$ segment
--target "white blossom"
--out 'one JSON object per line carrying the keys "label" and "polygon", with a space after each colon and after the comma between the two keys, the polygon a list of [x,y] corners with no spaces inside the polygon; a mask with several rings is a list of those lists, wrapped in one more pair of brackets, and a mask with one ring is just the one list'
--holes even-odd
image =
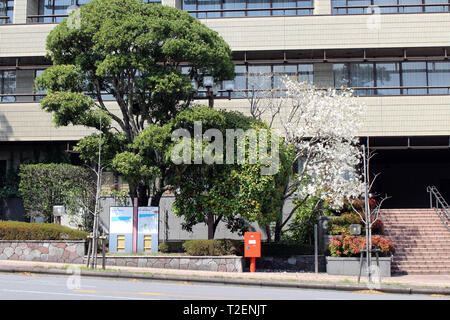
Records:
{"label": "white blossom", "polygon": [[276,102],[267,104],[272,111],[274,104],[279,108],[277,112],[287,143],[295,147],[296,153],[296,160],[301,162],[298,174],[294,176],[288,191],[293,197],[302,198],[309,196],[318,196],[327,201],[334,207],[342,207],[344,198],[359,197],[364,189],[363,183],[357,169],[361,156],[358,145],[358,132],[362,123],[362,116],[365,106],[354,97],[351,89],[318,89],[312,84],[284,78],[283,82],[286,90]]}

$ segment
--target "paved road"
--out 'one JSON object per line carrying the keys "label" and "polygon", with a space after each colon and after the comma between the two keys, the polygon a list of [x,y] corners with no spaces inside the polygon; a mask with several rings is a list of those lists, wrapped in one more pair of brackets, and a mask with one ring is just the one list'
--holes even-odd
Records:
{"label": "paved road", "polygon": [[374,294],[366,292],[351,292],[324,290],[238,286],[232,285],[214,285],[183,282],[144,280],[112,279],[88,277],[42,275],[24,273],[20,274],[0,273],[0,299],[29,300],[40,299],[47,300],[84,300],[88,299],[107,300],[119,299],[124,300],[175,300],[179,299],[186,300],[244,300],[248,299],[253,300],[265,299],[274,300],[323,300],[334,299],[355,300],[380,299],[384,300],[399,299],[445,299],[445,297],[420,295],[399,295],[379,293]]}

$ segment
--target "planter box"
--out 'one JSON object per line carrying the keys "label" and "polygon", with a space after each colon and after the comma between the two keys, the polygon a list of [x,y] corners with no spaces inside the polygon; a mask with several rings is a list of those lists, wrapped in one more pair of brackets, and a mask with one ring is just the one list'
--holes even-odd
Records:
{"label": "planter box", "polygon": [[[326,269],[328,274],[333,275],[341,275],[358,276],[360,268],[360,257],[326,257]],[[391,257],[379,257],[379,274],[383,277],[391,277]],[[364,256],[361,273],[361,276],[367,276],[366,267],[366,259]],[[372,257],[372,266],[376,266],[376,257]]]}

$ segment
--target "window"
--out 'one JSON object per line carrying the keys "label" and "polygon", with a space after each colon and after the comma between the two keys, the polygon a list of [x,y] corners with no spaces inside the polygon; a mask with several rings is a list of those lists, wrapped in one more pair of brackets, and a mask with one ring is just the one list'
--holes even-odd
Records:
{"label": "window", "polygon": [[449,90],[448,87],[450,82],[450,62],[427,62],[428,86],[433,87],[447,87],[447,88],[430,88],[429,91],[430,94],[449,94]]}
{"label": "window", "polygon": [[[400,87],[400,63],[376,63],[376,84],[377,88],[390,87]],[[400,90],[398,89],[377,89],[377,95],[400,95]]]}
{"label": "window", "polygon": [[16,76],[15,71],[0,71],[0,94],[4,95],[8,95],[6,96],[0,96],[0,102],[14,102],[15,100],[15,96],[11,96],[10,94],[14,94],[16,91]]}
{"label": "window", "polygon": [[192,17],[201,18],[228,17],[261,16],[274,16],[313,15],[313,0],[182,0],[182,9],[190,13]]}
{"label": "window", "polygon": [[77,6],[81,6],[89,2],[89,0],[38,0],[38,15],[43,16],[38,18],[37,22],[48,23],[58,23],[62,21],[68,14],[68,8],[75,5]]}
{"label": "window", "polygon": [[6,24],[11,23],[14,21],[13,20],[14,0],[0,0],[0,24]]}
{"label": "window", "polygon": [[[31,18],[32,22],[49,23],[57,23],[61,22],[64,18],[68,16],[68,8],[72,6],[76,6],[80,7],[90,2],[92,0],[38,0],[38,10],[37,14],[42,17],[35,18]],[[149,4],[160,4],[162,0],[142,0],[142,2]]]}
{"label": "window", "polygon": [[[35,70],[35,78],[39,76],[43,73],[45,69],[38,69],[40,70]],[[43,96],[34,96],[34,101],[39,101],[43,98],[45,97]],[[36,94],[45,94],[46,92],[46,90],[40,90],[36,91]]]}
{"label": "window", "polygon": [[[427,87],[427,77],[426,62],[402,62],[402,87]],[[427,88],[409,88],[403,89],[403,94],[427,94]]]}
{"label": "window", "polygon": [[368,6],[379,6],[379,12],[383,14],[386,13],[410,13],[433,12],[450,12],[450,0],[332,0],[332,14],[371,14],[373,10],[368,10]]}

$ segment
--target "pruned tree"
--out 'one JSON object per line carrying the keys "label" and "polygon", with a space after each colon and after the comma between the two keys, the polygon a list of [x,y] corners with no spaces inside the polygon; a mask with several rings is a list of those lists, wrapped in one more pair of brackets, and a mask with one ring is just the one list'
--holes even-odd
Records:
{"label": "pruned tree", "polygon": [[[231,49],[218,34],[184,11],[161,5],[149,5],[137,0],[96,0],[82,6],[77,14],[78,23],[73,23],[72,14],[53,29],[47,37],[46,49],[53,65],[37,78],[35,84],[36,90],[46,90],[46,97],[41,100],[41,108],[52,113],[57,126],[82,125],[91,128],[99,128],[101,118],[103,134],[124,134],[125,141],[122,145],[126,150],[117,154],[116,169],[119,173],[134,175],[129,181],[131,197],[139,196],[139,205],[146,205],[150,196],[152,205],[157,206],[166,183],[164,179],[150,188],[150,183],[162,175],[164,164],[160,163],[147,170],[132,173],[128,168],[140,164],[136,151],[128,146],[150,125],[163,126],[180,111],[188,107],[194,97],[193,80],[201,87],[205,75],[211,75],[217,82],[234,78],[234,66],[231,59]],[[189,73],[183,73],[181,66],[189,66]],[[155,149],[155,162],[161,158]],[[114,102],[105,101],[108,95]]]}

